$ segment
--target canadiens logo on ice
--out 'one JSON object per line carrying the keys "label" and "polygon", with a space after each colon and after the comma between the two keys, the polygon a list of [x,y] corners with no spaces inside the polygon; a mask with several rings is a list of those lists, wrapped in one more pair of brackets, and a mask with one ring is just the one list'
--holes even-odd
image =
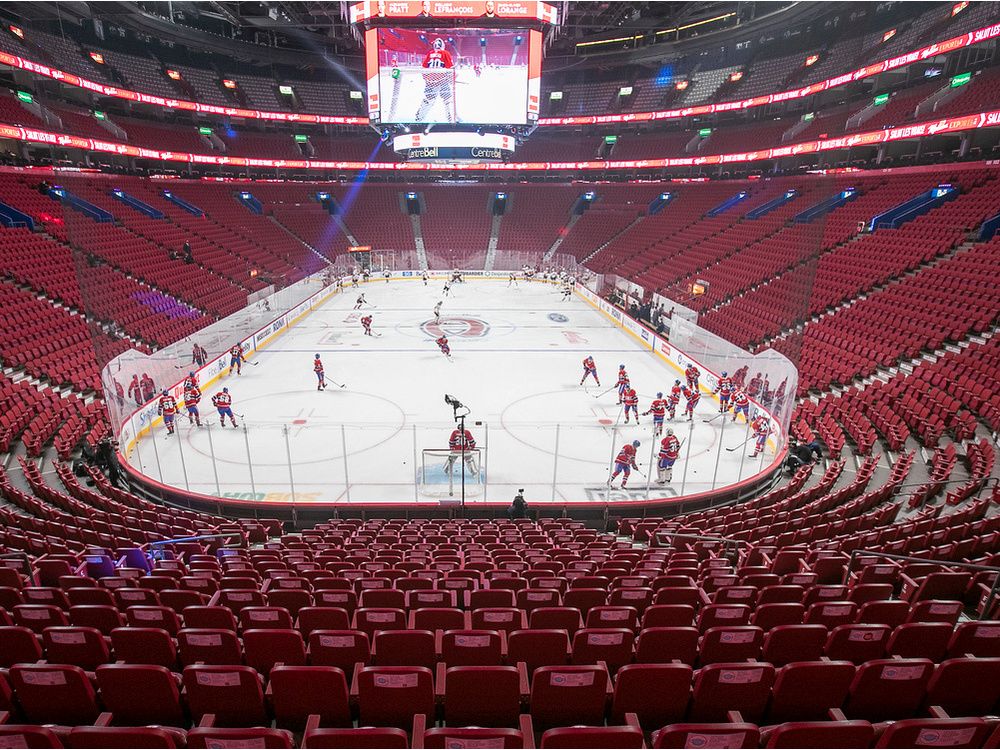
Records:
{"label": "canadiens logo on ice", "polygon": [[469,317],[446,317],[437,321],[429,320],[420,325],[423,332],[436,338],[445,335],[449,337],[480,338],[488,335],[490,328],[489,324],[480,319]]}

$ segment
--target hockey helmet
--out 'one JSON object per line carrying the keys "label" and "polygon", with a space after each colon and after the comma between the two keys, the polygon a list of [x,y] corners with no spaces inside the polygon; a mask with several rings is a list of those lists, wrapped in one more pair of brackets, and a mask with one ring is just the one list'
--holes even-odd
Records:
{"label": "hockey helmet", "polygon": [[727,371],[722,371],[721,375],[723,376],[721,377],[726,377],[728,375]]}
{"label": "hockey helmet", "polygon": [[189,373],[189,377],[195,377],[195,373],[194,371],[190,371]]}
{"label": "hockey helmet", "polygon": [[680,385],[681,383],[682,382],[678,379],[676,380],[675,381],[675,385]]}
{"label": "hockey helmet", "polygon": [[315,358],[318,359],[320,358],[320,356],[317,352],[317,354],[315,354]]}
{"label": "hockey helmet", "polygon": [[163,390],[161,395],[166,396],[168,395],[168,391],[167,390]]}
{"label": "hockey helmet", "polygon": [[224,393],[228,393],[229,391],[228,387],[225,387],[222,389]]}
{"label": "hockey helmet", "polygon": [[666,431],[666,436],[673,436],[674,432],[671,428],[667,428]]}
{"label": "hockey helmet", "polygon": [[663,394],[662,392],[657,392],[656,396],[658,397],[656,398],[662,398]]}
{"label": "hockey helmet", "polygon": [[619,369],[624,369],[625,367],[625,365],[624,364],[620,364],[619,367]]}
{"label": "hockey helmet", "polygon": [[635,449],[636,448],[640,447],[641,443],[639,440],[633,440],[632,445]]}

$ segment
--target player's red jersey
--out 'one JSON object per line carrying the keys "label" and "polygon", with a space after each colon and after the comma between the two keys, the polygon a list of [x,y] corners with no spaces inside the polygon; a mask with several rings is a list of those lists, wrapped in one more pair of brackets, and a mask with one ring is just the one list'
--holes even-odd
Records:
{"label": "player's red jersey", "polygon": [[447,337],[443,336],[436,339],[436,343],[439,347],[443,349],[448,346],[448,342]]}
{"label": "player's red jersey", "polygon": [[449,441],[449,448],[452,450],[470,450],[476,448],[476,443],[469,429],[463,432],[456,428],[451,435]]}
{"label": "player's red jersey", "polygon": [[321,359],[317,357],[314,361],[314,372],[321,373],[324,371],[323,363],[322,363]]}
{"label": "player's red jersey", "polygon": [[370,328],[373,320],[372,316],[368,315],[370,316],[365,316],[361,318],[362,325],[366,328]]}
{"label": "player's red jersey", "polygon": [[170,416],[176,414],[177,408],[177,403],[173,396],[168,394],[161,396],[158,406],[158,413],[166,416]]}
{"label": "player's red jersey", "polygon": [[229,393],[219,392],[212,397],[212,404],[217,408],[227,408],[231,406],[231,397]]}
{"label": "player's red jersey", "polygon": [[679,401],[683,391],[683,387],[679,385],[674,385],[671,389],[669,400],[675,404]]}
{"label": "player's red jersey", "polygon": [[718,383],[717,391],[722,394],[727,395],[731,393],[735,387],[731,377],[721,377]]}
{"label": "player's red jersey", "polygon": [[770,426],[766,417],[762,415],[760,415],[754,419],[751,426],[757,436],[766,435],[770,432]]}
{"label": "player's red jersey", "polygon": [[649,411],[656,417],[662,417],[668,407],[668,403],[666,399],[658,398],[651,402]]}
{"label": "player's red jersey", "polygon": [[618,385],[624,384],[629,382],[629,377],[626,370],[624,368],[620,368],[618,374]]}
{"label": "player's red jersey", "polygon": [[593,358],[589,356],[583,360],[583,366],[588,370],[595,370],[596,366]]}
{"label": "player's red jersey", "polygon": [[691,365],[686,368],[685,372],[685,376],[690,379],[694,379],[700,377],[700,369],[693,365]]}
{"label": "player's red jersey", "polygon": [[184,401],[186,406],[197,406],[201,398],[201,390],[196,386],[191,386],[184,389]]}
{"label": "player's red jersey", "polygon": [[673,435],[667,435],[661,442],[661,446],[659,452],[659,458],[670,459],[675,459],[678,457],[680,448],[680,441]]}
{"label": "player's red jersey", "polygon": [[242,359],[243,357],[243,351],[241,345],[237,344],[232,347],[230,351],[231,358]]}
{"label": "player's red jersey", "polygon": [[697,404],[700,399],[701,395],[697,389],[684,387],[683,391],[683,395],[689,404]]}
{"label": "player's red jersey", "polygon": [[736,389],[732,396],[732,400],[735,406],[740,407],[748,405],[749,399],[748,395],[741,389]]}
{"label": "player's red jersey", "polygon": [[448,51],[443,50],[433,50],[427,53],[422,63],[422,67],[427,68],[445,68],[450,69],[454,67],[452,56]]}
{"label": "player's red jersey", "polygon": [[630,444],[623,446],[615,460],[616,463],[632,466],[635,466],[635,457],[636,451],[635,447]]}
{"label": "player's red jersey", "polygon": [[184,379],[183,386],[185,390],[191,387],[197,387],[198,385],[197,376],[189,376]]}
{"label": "player's red jersey", "polygon": [[638,403],[638,397],[634,389],[630,389],[624,396],[624,402],[627,407],[636,407]]}

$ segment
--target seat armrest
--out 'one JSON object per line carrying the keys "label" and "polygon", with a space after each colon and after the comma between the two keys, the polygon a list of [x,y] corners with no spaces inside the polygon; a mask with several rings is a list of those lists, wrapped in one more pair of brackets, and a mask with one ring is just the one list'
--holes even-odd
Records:
{"label": "seat armrest", "polygon": [[426,729],[427,719],[425,714],[419,713],[414,714],[411,737],[411,743],[410,747],[416,750],[423,749],[424,734]]}
{"label": "seat armrest", "polygon": [[516,666],[519,674],[519,690],[522,702],[524,705],[529,700],[530,694],[530,688],[527,670],[525,662],[517,662]]}
{"label": "seat armrest", "polygon": [[443,702],[446,689],[446,679],[447,665],[442,662],[438,662],[435,666],[434,690],[436,699],[439,703]]}
{"label": "seat armrest", "polygon": [[530,750],[535,747],[534,738],[534,732],[532,720],[530,714],[519,714],[519,727],[523,737],[523,748]]}
{"label": "seat armrest", "polygon": [[731,711],[727,711],[727,721],[731,723],[737,724],[744,723],[744,719],[739,711]]}
{"label": "seat armrest", "polygon": [[215,727],[216,715],[213,713],[205,713],[198,724],[198,728],[211,728]]}
{"label": "seat armrest", "polygon": [[110,712],[101,712],[96,720],[95,719],[94,726],[97,727],[107,727],[112,725],[113,718],[113,714]]}

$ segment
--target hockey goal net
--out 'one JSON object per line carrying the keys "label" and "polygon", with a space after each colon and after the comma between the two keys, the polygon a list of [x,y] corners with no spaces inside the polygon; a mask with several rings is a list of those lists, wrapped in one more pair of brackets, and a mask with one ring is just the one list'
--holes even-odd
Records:
{"label": "hockey goal net", "polygon": [[456,78],[454,69],[436,68],[399,67],[399,74],[391,83],[387,122],[456,122]]}
{"label": "hockey goal net", "polygon": [[485,477],[483,462],[485,454],[483,449],[471,449],[464,451],[454,451],[446,449],[422,449],[419,481],[421,492],[426,495],[437,496],[460,496],[464,476],[465,495],[470,496],[482,495]]}

